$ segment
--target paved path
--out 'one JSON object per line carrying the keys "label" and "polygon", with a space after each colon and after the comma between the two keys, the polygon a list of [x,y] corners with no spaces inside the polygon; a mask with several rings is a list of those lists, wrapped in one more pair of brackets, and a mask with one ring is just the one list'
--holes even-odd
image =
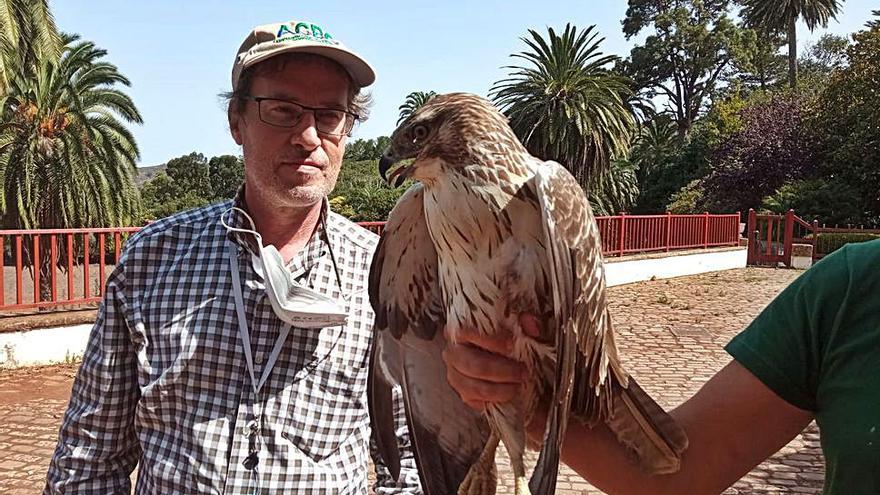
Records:
{"label": "paved path", "polygon": [[[774,296],[800,273],[796,271],[748,268],[711,274],[642,283],[610,288],[619,346],[624,364],[646,390],[668,408],[674,407],[692,394],[715,372],[730,360],[721,347],[757,314]],[[51,367],[0,372],[0,494],[19,495],[39,493],[54,445],[61,416],[66,405],[75,366]],[[820,493],[824,470],[816,428],[812,425],[803,434],[728,490],[726,494]],[[557,493],[567,495],[600,493],[563,465]],[[498,493],[512,493],[511,476],[502,452],[499,456],[501,483]]]}

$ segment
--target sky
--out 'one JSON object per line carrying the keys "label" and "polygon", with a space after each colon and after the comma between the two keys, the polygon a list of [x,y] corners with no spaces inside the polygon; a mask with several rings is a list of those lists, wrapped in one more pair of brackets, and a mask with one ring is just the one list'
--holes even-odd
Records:
{"label": "sky", "polygon": [[[389,135],[394,129],[400,106],[411,91],[464,91],[486,96],[494,82],[504,78],[510,71],[503,66],[518,62],[509,56],[526,48],[521,39],[532,28],[545,35],[548,26],[561,31],[568,22],[582,29],[594,24],[603,38],[602,51],[626,57],[637,39],[627,41],[620,30],[627,4],[625,0],[521,0],[373,1],[327,1],[305,2],[256,0],[149,0],[49,0],[59,29],[92,41],[108,52],[107,59],[132,81],[126,90],[142,113],[144,124],[131,126],[141,152],[140,166],[153,166],[195,151],[210,157],[223,154],[241,154],[228,132],[224,104],[218,94],[230,90],[230,73],[235,52],[248,32],[258,24],[295,20],[313,21],[366,59],[377,71],[377,81],[369,88],[373,97],[370,119],[358,126],[352,139]],[[826,32],[846,35],[862,28],[877,7],[876,0],[845,0],[841,14],[825,29],[810,34],[802,23],[799,27],[799,45],[807,46]]]}

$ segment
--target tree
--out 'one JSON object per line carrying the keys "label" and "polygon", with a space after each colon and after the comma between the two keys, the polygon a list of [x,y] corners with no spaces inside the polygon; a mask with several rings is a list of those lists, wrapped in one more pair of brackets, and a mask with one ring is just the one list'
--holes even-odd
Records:
{"label": "tree", "polygon": [[747,88],[758,88],[763,91],[775,89],[778,83],[784,80],[786,73],[787,57],[780,53],[780,49],[785,43],[784,36],[776,32],[757,31],[756,36],[755,48],[751,57],[734,60],[734,73],[731,82],[739,82]]}
{"label": "tree", "polygon": [[380,136],[374,139],[358,139],[347,144],[345,150],[345,159],[352,161],[378,160],[390,144],[390,137],[386,136]]}
{"label": "tree", "polygon": [[10,79],[16,74],[24,74],[33,75],[42,59],[55,60],[60,56],[63,46],[62,39],[57,30],[51,13],[48,6],[48,0],[1,0],[0,5],[0,95],[7,91]]}
{"label": "tree", "polygon": [[206,203],[213,199],[214,195],[211,185],[210,173],[207,159],[203,154],[194,152],[171,160],[167,162],[165,172],[174,183],[176,188],[181,195],[187,192],[193,192],[204,198]]}
{"label": "tree", "polygon": [[880,181],[880,116],[880,33],[880,25],[853,35],[854,44],[847,49],[848,64],[833,73],[819,99],[816,113],[812,121],[819,144],[819,175],[827,180],[831,178],[842,181],[854,194],[846,199],[862,208],[862,222],[880,226],[880,196],[877,192]]}
{"label": "tree", "polygon": [[209,160],[202,154],[194,152],[168,161],[164,171],[158,174],[143,185],[141,193],[144,206],[144,220],[153,220],[165,217],[184,210],[226,200],[234,197],[244,178],[243,160],[239,157],[225,155],[214,157]]}
{"label": "tree", "polygon": [[815,171],[815,141],[806,124],[806,118],[809,102],[797,97],[775,96],[767,100],[760,100],[741,110],[742,128],[723,141],[714,153],[711,172],[702,180],[704,209],[716,211],[743,211],[760,206],[763,199],[788,182],[810,177]]}
{"label": "tree", "polygon": [[142,185],[141,193],[143,200],[143,221],[154,221],[182,211],[207,205],[210,201],[198,192],[181,188],[175,182],[166,172],[162,171]]}
{"label": "tree", "polygon": [[735,60],[751,58],[756,39],[753,31],[739,28],[728,16],[729,0],[629,0],[629,6],[623,24],[624,33],[628,39],[650,28],[651,32],[642,44],[633,48],[628,66],[630,75],[649,97],[661,96],[665,98],[667,108],[677,124],[678,134],[682,141],[689,135],[694,122],[715,90],[719,79]]}
{"label": "tree", "polygon": [[645,188],[648,176],[659,167],[668,162],[669,158],[677,151],[678,147],[675,124],[667,114],[661,114],[642,125],[634,141],[629,153],[629,162],[635,166],[637,180],[639,189]]}
{"label": "tree", "polygon": [[353,221],[384,221],[399,198],[406,191],[406,186],[395,188],[390,187],[379,177],[377,162],[373,159],[360,161],[344,160],[336,186],[330,195],[331,204],[336,212],[344,215]]}
{"label": "tree", "polygon": [[744,6],[742,16],[748,24],[768,32],[783,31],[787,32],[787,39],[789,50],[789,86],[793,89],[797,88],[798,72],[797,41],[796,27],[798,20],[802,20],[811,32],[820,26],[827,27],[829,19],[834,19],[840,8],[840,2],[836,0],[740,0]]}
{"label": "tree", "polygon": [[[880,27],[880,19],[872,19],[866,23],[866,27],[869,29]],[[872,10],[872,15],[876,17],[880,17],[880,10]]]}
{"label": "tree", "polygon": [[[720,144],[742,128],[740,113],[747,104],[740,91],[731,91],[725,98],[716,100],[707,113],[695,122],[690,137],[685,143],[681,144],[676,140],[670,151],[669,145],[661,145],[661,137],[656,135],[652,138],[656,144],[649,144],[650,152],[642,148],[647,145],[641,137],[637,139],[630,157],[638,163],[640,176],[639,189],[639,197],[632,213],[654,214],[666,211],[677,194],[690,183],[707,175],[711,167],[713,153]],[[687,192],[687,198],[695,198],[694,194]],[[750,99],[757,99],[759,94],[753,94]],[[665,130],[663,134],[675,131]],[[669,126],[676,127],[673,122]]]}
{"label": "tree", "polygon": [[865,222],[863,204],[859,199],[859,193],[847,185],[845,181],[833,178],[816,178],[793,181],[785,184],[774,193],[763,200],[762,209],[782,215],[790,209],[795,210],[800,217],[808,220],[818,219],[821,224],[836,225],[859,224]]}
{"label": "tree", "polygon": [[209,175],[212,196],[214,201],[218,201],[233,198],[244,180],[244,170],[242,158],[230,155],[223,155],[210,158],[208,163]]}
{"label": "tree", "polygon": [[702,213],[699,207],[703,201],[703,188],[700,179],[695,179],[683,187],[670,198],[670,202],[666,207],[666,211],[675,214],[695,214]]}
{"label": "tree", "polygon": [[611,160],[625,155],[635,124],[632,110],[627,103],[632,95],[627,78],[608,70],[617,58],[600,52],[600,40],[593,25],[579,32],[577,28],[567,24],[561,35],[549,27],[546,39],[534,30],[528,31],[531,38],[521,38],[529,50],[511,55],[526,62],[524,66],[506,66],[514,72],[509,77],[494,84],[489,95],[508,117],[511,127],[530,153],[545,160],[555,160],[567,168],[585,188],[593,184],[610,169]]}
{"label": "tree", "polygon": [[620,212],[629,211],[638,198],[639,188],[635,166],[624,160],[614,160],[609,173],[602,175],[597,188],[592,188],[588,196],[589,201],[595,215],[615,215]]}
{"label": "tree", "polygon": [[86,41],[78,41],[78,36],[67,36],[63,56],[57,60],[43,59],[35,75],[17,74],[10,82],[9,92],[0,99],[0,202],[7,224],[23,229],[89,227],[131,224],[136,215],[139,199],[133,181],[134,168],[139,155],[135,139],[124,123],[141,123],[142,119],[132,100],[116,86],[131,84],[112,64],[102,60],[107,52]]}
{"label": "tree", "polygon": [[424,92],[417,91],[415,92],[411,92],[406,98],[404,103],[399,108],[400,111],[397,123],[398,125],[411,115],[435,95],[437,94],[433,91]]}
{"label": "tree", "polygon": [[826,85],[831,74],[836,70],[845,66],[847,60],[846,51],[850,44],[848,38],[831,34],[823,34],[819,40],[808,49],[805,55],[799,61],[799,78],[801,91],[810,91],[816,93],[820,92]]}

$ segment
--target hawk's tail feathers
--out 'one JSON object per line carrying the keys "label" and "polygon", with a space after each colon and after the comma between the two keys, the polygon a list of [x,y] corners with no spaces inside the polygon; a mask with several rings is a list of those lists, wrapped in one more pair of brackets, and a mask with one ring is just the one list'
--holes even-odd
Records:
{"label": "hawk's tail feathers", "polygon": [[688,438],[682,427],[638,385],[633,378],[629,377],[627,388],[622,387],[613,396],[612,412],[611,417],[606,418],[606,422],[619,441],[635,456],[640,466],[647,472],[654,474],[666,474],[678,471],[682,454],[688,446]]}

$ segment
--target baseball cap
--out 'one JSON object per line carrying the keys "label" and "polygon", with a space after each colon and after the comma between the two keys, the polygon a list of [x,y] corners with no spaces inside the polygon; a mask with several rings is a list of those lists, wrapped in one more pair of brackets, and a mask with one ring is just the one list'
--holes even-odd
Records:
{"label": "baseball cap", "polygon": [[234,90],[244,69],[279,54],[294,52],[309,53],[327,57],[339,63],[350,75],[354,83],[360,87],[370,86],[375,80],[375,73],[371,66],[359,55],[345,46],[342,42],[336,39],[324,27],[312,22],[302,20],[258,25],[250,32],[239,48],[232,69],[232,89]]}

